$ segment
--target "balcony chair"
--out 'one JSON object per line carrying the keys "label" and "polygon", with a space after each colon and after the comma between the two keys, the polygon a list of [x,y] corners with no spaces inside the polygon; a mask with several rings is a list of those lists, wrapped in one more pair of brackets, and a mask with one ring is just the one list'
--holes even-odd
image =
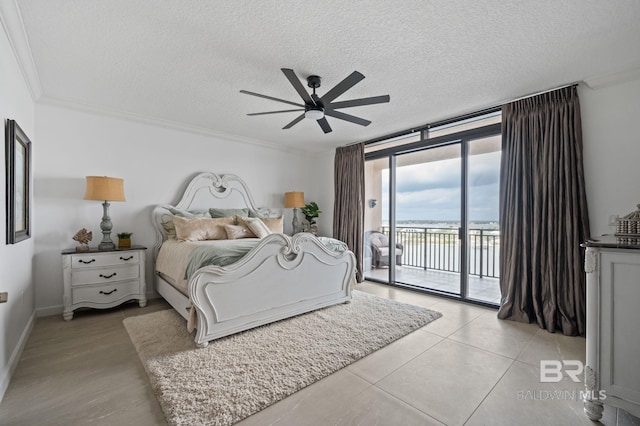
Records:
{"label": "balcony chair", "polygon": [[[390,250],[389,245],[389,238],[385,234],[375,231],[370,234],[369,239],[372,255],[372,265],[377,268],[385,266],[389,266],[389,254]],[[397,242],[395,250],[396,265],[401,266],[402,262],[403,244]]]}

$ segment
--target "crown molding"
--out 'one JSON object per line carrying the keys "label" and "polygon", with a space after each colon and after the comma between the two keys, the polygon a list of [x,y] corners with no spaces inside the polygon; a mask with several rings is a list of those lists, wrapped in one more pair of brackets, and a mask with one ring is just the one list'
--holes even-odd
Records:
{"label": "crown molding", "polygon": [[316,153],[318,151],[310,151],[288,146],[280,146],[268,143],[260,140],[229,133],[217,131],[211,129],[189,125],[182,123],[115,109],[102,107],[78,102],[53,98],[42,95],[36,104],[59,107],[97,115],[121,119],[174,130],[211,137],[234,142],[271,149],[278,151],[292,153],[305,156]]}
{"label": "crown molding", "polygon": [[640,78],[640,67],[634,68],[619,72],[608,74],[607,75],[590,78],[585,79],[584,82],[588,87],[594,90],[633,80]]}
{"label": "crown molding", "polygon": [[30,92],[33,100],[36,101],[42,96],[42,87],[38,72],[33,58],[21,15],[19,8],[15,0],[2,0],[0,3],[0,19],[6,35]]}

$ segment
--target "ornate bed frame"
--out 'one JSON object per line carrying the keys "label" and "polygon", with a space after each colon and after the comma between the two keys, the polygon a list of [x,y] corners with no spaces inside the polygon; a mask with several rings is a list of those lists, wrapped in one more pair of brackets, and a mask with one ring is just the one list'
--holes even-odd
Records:
{"label": "ornate bed frame", "polygon": [[[259,244],[238,262],[224,267],[208,266],[200,269],[190,278],[188,286],[188,298],[170,284],[154,270],[156,290],[189,322],[192,306],[197,317],[195,341],[198,347],[206,347],[209,341],[258,326],[335,304],[349,302],[351,298],[351,285],[355,269],[355,258],[352,252],[338,253],[330,250],[311,234],[297,234],[292,237],[282,234],[272,234],[262,239]],[[246,207],[255,211],[262,217],[279,215],[279,211],[256,207],[248,187],[239,177],[229,174],[200,173],[191,180],[177,206],[164,205],[158,206],[153,211],[153,223],[156,230],[156,241],[153,252],[155,261],[161,245],[167,238],[162,223],[172,218],[169,208],[187,210]]]}

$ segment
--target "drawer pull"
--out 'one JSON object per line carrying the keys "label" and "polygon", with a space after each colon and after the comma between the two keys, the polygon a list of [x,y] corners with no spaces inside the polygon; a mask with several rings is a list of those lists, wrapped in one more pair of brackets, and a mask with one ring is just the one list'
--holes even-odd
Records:
{"label": "drawer pull", "polygon": [[120,260],[127,261],[132,259],[135,257],[132,255],[130,256],[126,258],[125,258],[121,256],[120,259]]}
{"label": "drawer pull", "polygon": [[105,275],[101,274],[99,276],[103,278],[108,279],[113,277],[117,275],[115,272],[109,275]]}
{"label": "drawer pull", "polygon": [[88,261],[82,260],[84,259],[79,259],[79,263],[85,264],[89,264],[94,262],[96,261],[95,257],[94,259],[92,259]]}
{"label": "drawer pull", "polygon": [[109,295],[117,291],[117,288],[111,291],[107,292],[101,290],[99,293],[105,295]]}

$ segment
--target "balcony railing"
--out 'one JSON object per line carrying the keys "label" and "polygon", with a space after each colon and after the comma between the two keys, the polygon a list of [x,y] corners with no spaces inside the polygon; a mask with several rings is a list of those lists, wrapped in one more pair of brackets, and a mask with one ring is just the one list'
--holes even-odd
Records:
{"label": "balcony railing", "polygon": [[[460,242],[458,238],[458,229],[444,228],[408,227],[396,226],[396,243],[403,243],[402,265],[442,271],[460,272]],[[499,230],[469,229],[468,239],[468,271],[471,276],[499,278]],[[389,227],[382,226],[382,231],[385,235],[389,236]]]}

